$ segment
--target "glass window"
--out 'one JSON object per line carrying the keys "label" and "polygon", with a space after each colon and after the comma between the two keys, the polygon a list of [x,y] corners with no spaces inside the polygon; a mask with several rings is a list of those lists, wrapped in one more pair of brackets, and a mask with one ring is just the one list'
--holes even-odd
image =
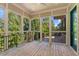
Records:
{"label": "glass window", "polygon": [[77,19],[78,21],[77,16],[77,11],[75,6],[74,8],[70,13],[71,18],[70,22],[71,26],[70,27],[71,31],[70,29],[71,37],[71,42],[70,42],[72,47],[77,51]]}

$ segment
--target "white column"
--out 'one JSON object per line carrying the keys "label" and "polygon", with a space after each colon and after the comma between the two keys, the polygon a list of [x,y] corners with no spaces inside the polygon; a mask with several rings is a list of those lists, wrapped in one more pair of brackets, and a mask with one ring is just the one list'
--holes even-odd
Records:
{"label": "white column", "polygon": [[50,15],[49,22],[49,45],[50,47],[52,43],[51,32],[51,17]]}
{"label": "white column", "polygon": [[66,19],[66,45],[69,46],[70,46],[70,21],[69,16],[70,16],[67,12]]}
{"label": "white column", "polygon": [[[8,36],[8,6],[7,2],[5,8],[5,12],[4,25],[4,30],[5,34],[3,35]],[[4,49],[8,49],[8,38],[4,40]]]}
{"label": "white column", "polygon": [[24,17],[24,11],[23,14],[21,17],[21,33],[23,33],[23,29],[24,25],[23,21]]}
{"label": "white column", "polygon": [[42,20],[39,14],[40,22],[40,41],[42,41]]}
{"label": "white column", "polygon": [[77,28],[78,28],[77,33],[77,39],[78,37],[77,44],[77,51],[79,56],[79,4],[77,4],[77,12],[78,18],[77,22],[78,20],[77,25],[78,25]]}
{"label": "white column", "polygon": [[[29,18],[29,34],[32,35],[31,26],[31,18]],[[28,40],[32,41],[33,37],[32,37]],[[29,35],[29,37],[30,37],[30,36]]]}
{"label": "white column", "polygon": [[31,31],[31,18],[29,18],[29,31]]}
{"label": "white column", "polygon": [[24,24],[23,21],[24,17],[24,13],[23,11],[21,18],[21,25],[20,29],[22,29],[20,31],[22,35],[20,36],[22,36],[21,39],[22,39],[21,43],[24,42],[24,38],[23,31]]}

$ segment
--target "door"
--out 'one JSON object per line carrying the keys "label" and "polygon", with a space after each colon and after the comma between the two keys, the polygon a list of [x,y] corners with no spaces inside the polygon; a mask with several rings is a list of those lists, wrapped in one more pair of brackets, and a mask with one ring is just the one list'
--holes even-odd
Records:
{"label": "door", "polygon": [[71,26],[70,27],[70,34],[71,42],[70,40],[71,46],[72,48],[77,51],[77,10],[75,6],[70,13],[71,18],[70,21]]}

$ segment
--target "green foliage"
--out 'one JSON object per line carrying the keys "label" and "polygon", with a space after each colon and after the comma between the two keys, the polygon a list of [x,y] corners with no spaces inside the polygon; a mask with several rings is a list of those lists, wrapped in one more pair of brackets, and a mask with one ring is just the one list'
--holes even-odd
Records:
{"label": "green foliage", "polygon": [[3,21],[4,20],[0,19],[0,32],[4,32],[4,28],[3,30],[4,25]]}
{"label": "green foliage", "polygon": [[4,47],[4,38],[3,34],[0,34],[0,49],[2,50]]}
{"label": "green foliage", "polygon": [[53,22],[51,20],[51,26],[52,30],[57,30],[56,27],[55,27]]}
{"label": "green foliage", "polygon": [[9,37],[10,41],[9,39],[9,48],[16,46],[17,48],[17,45],[21,43],[23,39],[23,35],[20,33],[11,33],[11,35]]}
{"label": "green foliage", "polygon": [[23,38],[22,40],[22,36],[21,33],[17,33],[17,31],[20,31],[21,21],[21,16],[14,14],[16,13],[10,12],[9,11],[8,16],[9,19],[8,26],[9,31],[14,32],[12,33],[11,34],[9,38],[10,39],[9,42],[9,47],[17,46],[18,44],[22,42]]}
{"label": "green foliage", "polygon": [[4,38],[2,32],[4,32],[3,26],[4,27],[3,19],[0,19],[0,49],[3,49],[4,45]]}
{"label": "green foliage", "polygon": [[20,16],[13,13],[14,12],[9,12],[8,14],[9,22],[9,26],[8,24],[9,31],[19,31],[20,29],[20,23],[21,19],[20,21]]}
{"label": "green foliage", "polygon": [[31,28],[32,26],[31,30],[36,31],[40,31],[40,20],[38,19],[33,19],[31,22]]}
{"label": "green foliage", "polygon": [[25,18],[24,19],[24,31],[30,30],[29,29],[29,19]]}
{"label": "green foliage", "polygon": [[34,32],[34,39],[36,40],[40,40],[40,32]]}
{"label": "green foliage", "polygon": [[41,20],[43,20],[42,23],[42,32],[46,34],[47,35],[49,35],[49,16],[46,17]]}

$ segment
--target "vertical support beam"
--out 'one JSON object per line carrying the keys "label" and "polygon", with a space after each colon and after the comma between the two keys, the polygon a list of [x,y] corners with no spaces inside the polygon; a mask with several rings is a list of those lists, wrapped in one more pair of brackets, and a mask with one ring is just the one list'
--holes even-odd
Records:
{"label": "vertical support beam", "polygon": [[77,22],[78,20],[77,25],[78,25],[77,28],[78,28],[77,33],[77,39],[78,37],[77,44],[77,51],[79,56],[79,4],[77,4],[77,12],[78,18]]}
{"label": "vertical support beam", "polygon": [[24,11],[21,17],[21,28],[20,26],[21,31],[20,29],[22,36],[21,34],[22,38],[21,37],[22,41],[21,43],[24,42],[24,37],[23,32],[24,22],[23,24],[24,15]]}
{"label": "vertical support beam", "polygon": [[[31,18],[28,19],[30,19],[29,22],[29,32],[27,32],[31,35],[32,35],[31,26]],[[28,40],[32,41],[33,37],[32,37]]]}
{"label": "vertical support beam", "polygon": [[40,16],[40,15],[39,13],[40,23],[40,41],[42,41],[42,20]]}
{"label": "vertical support beam", "polygon": [[68,11],[68,7],[67,9],[66,20],[66,45],[69,46],[70,46],[70,12]]}
{"label": "vertical support beam", "polygon": [[[50,47],[52,43],[51,32],[51,15],[49,18],[49,45]],[[51,12],[50,14],[52,14]]]}
{"label": "vertical support beam", "polygon": [[[5,13],[4,24],[4,28],[5,36],[8,36],[8,3],[6,3],[5,9]],[[8,49],[8,38],[6,37],[4,41],[4,48],[5,50]]]}
{"label": "vertical support beam", "polygon": [[23,33],[23,29],[24,25],[23,21],[24,17],[24,11],[23,14],[21,17],[21,33]]}
{"label": "vertical support beam", "polygon": [[31,19],[30,17],[29,24],[29,30],[31,33]]}

